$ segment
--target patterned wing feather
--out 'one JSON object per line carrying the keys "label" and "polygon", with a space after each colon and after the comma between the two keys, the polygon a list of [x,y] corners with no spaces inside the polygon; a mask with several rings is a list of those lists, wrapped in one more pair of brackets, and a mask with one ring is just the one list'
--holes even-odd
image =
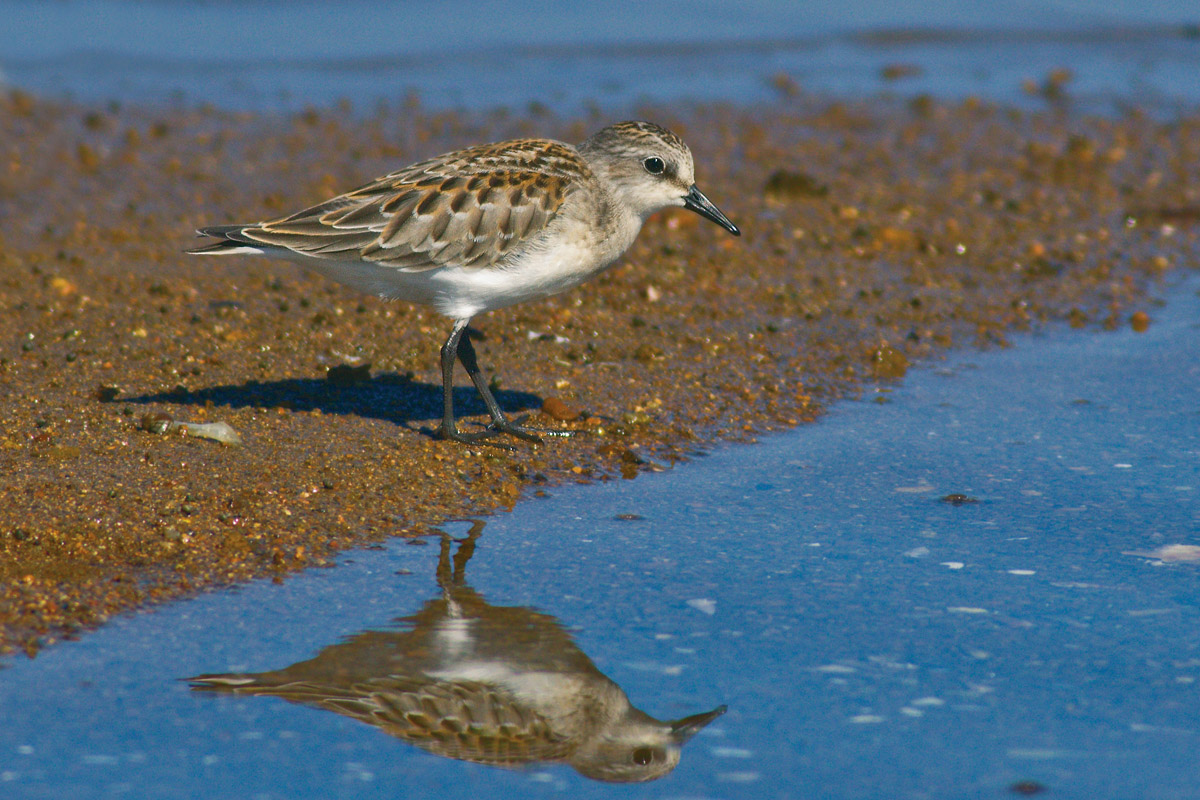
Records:
{"label": "patterned wing feather", "polygon": [[410,166],[355,190],[289,216],[236,230],[236,240],[284,248],[316,258],[366,260],[405,270],[422,270],[449,264],[484,267],[494,264],[520,244],[537,235],[555,218],[576,181],[586,175],[589,168],[571,147],[548,140],[518,140],[468,149]]}
{"label": "patterned wing feather", "polygon": [[575,744],[555,732],[546,719],[498,687],[472,681],[436,682],[392,676],[344,685],[333,685],[322,682],[295,681],[279,684],[261,684],[249,679],[226,681],[227,676],[201,676],[193,680],[203,688],[242,694],[275,696],[296,703],[323,708],[378,727],[390,734],[443,757],[509,767],[536,762],[557,761],[569,757]]}

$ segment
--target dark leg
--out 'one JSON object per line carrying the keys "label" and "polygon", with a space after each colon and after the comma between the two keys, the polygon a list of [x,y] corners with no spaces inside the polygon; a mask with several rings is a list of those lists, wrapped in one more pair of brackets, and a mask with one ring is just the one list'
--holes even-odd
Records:
{"label": "dark leg", "polygon": [[451,556],[452,538],[447,534],[442,531],[441,538],[438,565],[435,573],[438,586],[445,592],[451,583]]}
{"label": "dark leg", "polygon": [[467,332],[463,335],[458,345],[458,357],[483,400],[494,422],[501,424],[507,423],[507,419],[483,378],[477,362],[475,350]]}
{"label": "dark leg", "polygon": [[507,433],[523,440],[540,443],[542,438],[520,427],[519,421],[515,423],[508,420],[492,394],[478,366],[475,350],[467,333],[461,337],[458,347],[458,357],[483,400],[493,420],[490,428],[496,431]]}
{"label": "dark leg", "polygon": [[[540,442],[539,438],[520,429],[506,419],[483,379],[478,367],[474,351],[466,335],[469,319],[461,319],[456,321],[440,352],[440,359],[443,387],[443,420],[436,435],[440,438],[471,444],[481,442],[503,432],[531,441]],[[483,431],[468,433],[458,432],[453,409],[453,372],[457,360],[461,360],[473,382],[483,398],[493,419],[493,424]],[[485,442],[490,445],[505,448],[509,446],[494,442]]]}
{"label": "dark leg", "polygon": [[[536,433],[521,426],[524,416],[516,420],[508,420],[489,388],[479,368],[474,348],[466,332],[470,319],[456,320],[453,328],[440,353],[443,384],[444,408],[442,424],[438,432],[438,437],[468,443],[478,442],[501,433],[505,433],[530,442],[539,443],[543,440],[537,434],[555,436],[570,436],[574,431],[540,430]],[[456,357],[462,364],[484,402],[493,421],[484,431],[468,434],[457,431],[453,409],[453,371]],[[496,443],[488,443],[503,447]]]}
{"label": "dark leg", "polygon": [[474,520],[466,538],[460,540],[457,552],[453,555],[453,569],[451,569],[451,548],[454,541],[450,535],[441,530],[441,543],[436,574],[438,586],[442,589],[444,598],[448,603],[455,604],[454,591],[457,587],[470,590],[465,581],[465,569],[474,551],[476,542],[480,536],[485,525],[483,520]]}
{"label": "dark leg", "polygon": [[453,373],[458,351],[459,344],[470,320],[466,319],[455,320],[454,326],[440,352],[440,362],[442,374],[443,390],[443,419],[437,435],[441,438],[460,441],[465,441],[457,430],[453,408]]}
{"label": "dark leg", "polygon": [[521,424],[529,415],[524,415],[515,420],[508,420],[492,394],[478,366],[475,351],[467,333],[461,337],[458,353],[459,358],[494,420],[488,429],[508,434],[524,440],[538,443],[542,442],[540,436],[558,436],[565,437],[573,435],[574,431],[535,429],[526,428]]}
{"label": "dark leg", "polygon": [[456,584],[465,584],[465,568],[473,554],[476,542],[483,530],[485,523],[481,520],[475,520],[472,525],[465,539],[460,540],[459,547],[453,558],[453,579]]}

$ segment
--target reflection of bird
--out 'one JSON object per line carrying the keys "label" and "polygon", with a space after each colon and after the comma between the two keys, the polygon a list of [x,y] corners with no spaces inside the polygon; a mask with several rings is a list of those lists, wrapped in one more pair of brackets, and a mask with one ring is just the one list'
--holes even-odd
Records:
{"label": "reflection of bird", "polygon": [[457,551],[451,570],[449,537],[443,538],[437,574],[443,595],[426,603],[416,615],[403,619],[406,631],[366,631],[322,650],[315,658],[276,671],[250,674],[201,675],[190,679],[194,688],[275,697],[348,715],[440,756],[507,767],[537,762],[565,762],[589,778],[619,782],[650,781],[669,773],[678,763],[684,741],[725,711],[725,706],[671,722],[660,722],[632,706],[624,692],[596,668],[555,618],[525,607],[495,607],[464,583],[463,574],[483,524],[479,522]]}
{"label": "reflection of bird", "polygon": [[[263,254],[294,260],[331,278],[368,293],[428,305],[456,322],[441,351],[444,409],[439,436],[469,443],[501,432],[537,442],[537,437],[503,415],[479,369],[470,339],[463,335],[472,316],[529,300],[544,298],[578,285],[610,266],[631,246],[648,215],[667,207],[687,207],[737,235],[739,229],[695,187],[692,152],[674,133],[647,122],[625,122],[603,129],[577,147],[551,140],[524,139],[474,147],[411,165],[362,187],[286,217],[259,223],[205,227],[198,232],[220,240],[190,252],[201,254]],[[492,415],[491,427],[469,435],[457,430],[452,405],[452,377],[456,359],[460,360]]]}

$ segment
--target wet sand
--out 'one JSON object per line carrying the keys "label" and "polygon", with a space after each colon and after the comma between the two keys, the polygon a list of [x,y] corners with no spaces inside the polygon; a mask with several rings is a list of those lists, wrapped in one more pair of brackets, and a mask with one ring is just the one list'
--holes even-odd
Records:
{"label": "wet sand", "polygon": [[[1134,112],[1118,119],[1084,118],[1062,108],[1035,115],[974,102],[949,106],[930,101],[839,103],[803,96],[781,83],[779,104],[769,108],[647,108],[639,115],[676,129],[696,152],[699,185],[745,232],[739,240],[683,211],[653,218],[629,254],[604,276],[566,295],[478,318],[477,350],[506,410],[534,410],[534,424],[575,428],[580,435],[508,451],[432,440],[441,409],[436,354],[450,324],[428,310],[366,297],[284,263],[260,259],[203,259],[184,255],[196,226],[276,217],[415,160],[474,142],[531,134],[579,141],[610,118],[564,119],[536,110],[473,116],[397,107],[364,114],[347,107],[284,118],[194,109],[87,108],[11,94],[0,101],[0,645],[28,653],[126,610],[219,585],[331,563],[335,552],[392,535],[417,536],[445,519],[491,513],[554,484],[626,478],[673,462],[717,440],[744,439],[811,420],[838,397],[873,391],[951,346],[1003,346],[1007,333],[1059,319],[1089,330],[1154,323],[1145,288],[1169,269],[1196,266],[1200,211],[1200,115],[1164,124]],[[229,446],[171,429],[170,422],[230,424],[243,443]],[[484,409],[461,374],[455,403],[468,423],[486,421]]]}

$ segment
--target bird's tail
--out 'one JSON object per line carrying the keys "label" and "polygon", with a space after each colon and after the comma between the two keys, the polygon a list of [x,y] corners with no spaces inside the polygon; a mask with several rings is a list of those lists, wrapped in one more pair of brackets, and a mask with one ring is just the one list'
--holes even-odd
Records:
{"label": "bird's tail", "polygon": [[265,252],[262,247],[256,245],[243,234],[244,226],[232,225],[222,225],[205,227],[197,230],[197,235],[214,237],[219,240],[200,247],[187,250],[189,254],[215,255],[242,254],[261,254]]}

